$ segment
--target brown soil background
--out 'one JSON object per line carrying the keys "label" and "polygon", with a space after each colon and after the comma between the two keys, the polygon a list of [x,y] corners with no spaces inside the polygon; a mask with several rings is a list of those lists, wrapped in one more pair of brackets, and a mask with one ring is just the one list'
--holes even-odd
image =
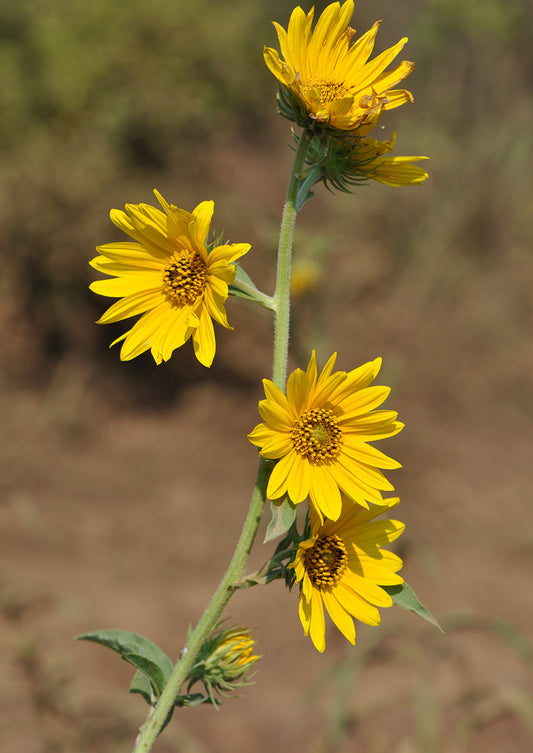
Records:
{"label": "brown soil background", "polygon": [[[305,752],[312,753],[525,753],[533,743],[531,440],[532,337],[531,186],[523,160],[533,149],[518,134],[529,132],[531,102],[524,98],[514,124],[522,158],[511,157],[502,136],[497,151],[473,129],[459,134],[424,111],[392,114],[403,139],[401,153],[431,153],[431,180],[417,189],[397,190],[378,185],[358,190],[356,196],[330,196],[323,189],[301,213],[296,241],[297,259],[312,259],[322,270],[317,286],[295,302],[291,367],[304,365],[313,346],[322,362],[337,349],[339,368],[349,369],[380,354],[385,360],[379,381],[393,387],[388,405],[398,411],[407,428],[385,448],[404,465],[392,478],[402,501],[397,515],[408,524],[398,549],[405,561],[404,576],[446,629],[445,635],[398,608],[384,611],[380,628],[359,627],[355,649],[331,628],[324,656],[301,634],[296,596],[278,583],[236,594],[227,610],[228,621],[252,627],[261,658],[254,684],[216,711],[206,706],[177,713],[155,748],[158,753]],[[79,215],[46,214],[52,231],[57,215],[59,260],[44,249],[61,282],[20,303],[15,286],[6,283],[1,304],[1,328],[0,563],[0,751],[30,753],[129,751],[147,710],[141,697],[127,695],[132,669],[105,648],[72,640],[75,634],[107,626],[146,634],[174,658],[184,645],[187,627],[198,619],[232,553],[247,506],[258,460],[245,436],[256,423],[262,378],[270,374],[271,324],[267,314],[232,298],[227,307],[235,332],[218,332],[216,364],[208,372],[196,363],[189,343],[166,366],[155,367],[147,356],[125,365],[106,346],[122,330],[92,325],[106,303],[87,296],[87,261],[95,244],[118,238],[105,218],[110,207],[150,199],[152,185],[188,209],[206,197],[216,198],[216,222],[236,241],[250,240],[254,247],[244,265],[262,289],[271,290],[276,229],[290,160],[287,123],[279,121],[255,138],[249,132],[236,150],[230,128],[213,137],[191,163],[178,163],[133,173],[93,194],[79,190]],[[1,238],[4,249],[29,249],[28,220]],[[263,525],[249,567],[262,564],[272,549],[262,545]],[[55,294],[72,272],[80,286],[64,298]],[[55,347],[50,315],[58,312],[63,346]],[[495,85],[506,92],[505,64]],[[7,198],[14,177],[10,175],[2,191]]]}

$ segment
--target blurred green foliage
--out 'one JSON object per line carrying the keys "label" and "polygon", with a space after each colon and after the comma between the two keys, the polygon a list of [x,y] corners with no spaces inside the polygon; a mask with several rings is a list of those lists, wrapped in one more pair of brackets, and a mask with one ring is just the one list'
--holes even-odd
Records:
{"label": "blurred green foliage", "polygon": [[[94,354],[104,340],[92,323],[99,308],[86,291],[88,259],[96,242],[112,240],[107,211],[128,201],[150,201],[151,187],[173,181],[174,185],[210,185],[209,150],[220,143],[247,143],[259,152],[271,152],[277,120],[274,110],[275,84],[262,62],[262,46],[276,43],[270,20],[277,19],[285,26],[293,6],[288,0],[235,0],[230,4],[207,0],[92,0],[20,0],[0,5],[0,246],[3,258],[0,286],[0,322],[8,337],[9,375],[24,373],[21,363],[30,348],[35,357],[59,358],[75,349],[83,358]],[[406,218],[404,202],[413,199],[387,189],[373,193],[365,211],[371,216],[382,215],[381,240],[399,258],[411,248],[414,262],[435,243],[437,259],[454,247],[467,265],[532,241],[527,219],[531,211],[531,173],[525,166],[533,153],[530,124],[533,118],[531,98],[533,55],[529,37],[533,12],[528,0],[487,0],[482,5],[455,0],[385,0],[356,6],[357,31],[363,31],[377,17],[384,16],[380,47],[406,33],[410,38],[407,56],[418,64],[409,84],[416,96],[415,108],[388,119],[399,132],[397,153],[430,154],[431,182],[417,196],[426,217],[418,228]],[[271,158],[286,148],[282,143]]]}

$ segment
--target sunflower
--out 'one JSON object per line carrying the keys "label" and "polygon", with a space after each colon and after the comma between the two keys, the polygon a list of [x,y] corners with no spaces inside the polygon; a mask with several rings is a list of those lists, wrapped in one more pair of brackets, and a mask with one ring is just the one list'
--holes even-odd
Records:
{"label": "sunflower", "polygon": [[253,653],[255,641],[249,630],[236,627],[218,631],[206,640],[199,652],[197,657],[187,677],[188,683],[188,693],[196,682],[201,681],[206,689],[210,700],[216,707],[221,702],[216,698],[215,693],[228,697],[233,691],[242,686],[250,684],[251,670],[260,657]]}
{"label": "sunflower", "polygon": [[378,141],[368,137],[360,140],[353,150],[348,162],[348,169],[363,176],[394,187],[420,184],[428,178],[428,173],[421,167],[412,163],[429,158],[424,156],[395,156],[387,154],[394,149],[396,138],[396,133],[392,138],[386,141]]}
{"label": "sunflower", "polygon": [[395,435],[404,427],[397,419],[397,413],[389,410],[373,410],[389,396],[390,388],[382,386],[369,386],[378,374],[381,363],[380,357],[349,372],[339,371],[332,373],[337,353],[330,358],[317,380],[316,352],[312,352],[306,372],[296,369],[288,378],[286,396],[271,380],[263,380],[266,399],[259,402],[259,412],[263,420],[248,436],[251,442],[260,448],[260,454],[267,459],[278,460],[271,473],[266,496],[275,500],[286,494],[295,505],[309,497],[318,516],[337,520],[341,510],[341,490],[358,504],[368,508],[368,503],[385,504],[380,492],[395,489],[379,469],[397,468],[401,465],[367,443]]}
{"label": "sunflower", "polygon": [[396,139],[396,133],[387,141],[378,141],[369,137],[361,138],[346,138],[341,141],[331,137],[326,140],[325,147],[318,140],[313,140],[308,156],[309,165],[320,164],[321,172],[318,180],[337,189],[349,192],[352,186],[370,179],[395,187],[420,184],[428,178],[428,174],[423,168],[413,163],[429,158],[422,156],[394,156],[388,153],[393,151]]}
{"label": "sunflower", "polygon": [[266,64],[277,79],[296,99],[307,112],[310,119],[339,130],[350,131],[363,126],[367,132],[377,121],[382,111],[392,109],[414,99],[409,91],[393,88],[411,73],[415,63],[404,61],[390,70],[386,70],[408,40],[404,38],[369,62],[380,22],[376,22],[364,35],[351,44],[355,31],[348,25],[354,12],[354,0],[347,0],[342,5],[338,2],[329,4],[320,16],[313,31],[311,30],[314,8],[307,14],[299,6],[292,12],[287,31],[274,21],[278,37],[283,61],[276,50],[265,46],[264,55]]}
{"label": "sunflower", "polygon": [[250,250],[250,244],[221,245],[207,251],[206,241],[214,208],[213,201],[203,201],[190,213],[167,203],[158,192],[153,191],[165,212],[147,204],[126,204],[125,211],[111,210],[112,223],[136,241],[112,243],[96,247],[100,254],[90,262],[95,269],[112,277],[91,283],[90,289],[101,295],[120,298],[103,315],[97,323],[115,322],[140,314],[140,318],[131,328],[111,344],[123,341],[120,354],[121,360],[131,360],[149,349],[157,365],[169,359],[173,351],[192,338],[196,358],[208,368],[212,363],[216,347],[212,319],[229,329],[224,304],[228,296],[228,286],[235,278],[235,261]]}
{"label": "sunflower", "polygon": [[385,510],[390,510],[398,504],[399,499],[388,499],[384,507],[365,510],[343,497],[341,514],[337,521],[326,520],[322,525],[311,509],[311,536],[299,544],[295,559],[290,566],[295,569],[296,582],[300,584],[299,615],[305,634],[310,635],[314,645],[321,653],[325,648],[325,631],[324,606],[338,629],[354,645],[356,634],[353,618],[370,625],[380,624],[379,607],[387,607],[393,604],[390,596],[381,586],[401,584],[404,579],[396,573],[402,566],[402,560],[394,553],[380,549],[384,545],[393,541],[401,534],[405,527],[403,523],[391,519],[373,520]]}

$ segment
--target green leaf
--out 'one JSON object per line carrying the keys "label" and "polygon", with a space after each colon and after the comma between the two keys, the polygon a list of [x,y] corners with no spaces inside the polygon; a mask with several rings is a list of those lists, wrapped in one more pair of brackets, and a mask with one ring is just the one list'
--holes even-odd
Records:
{"label": "green leaf", "polygon": [[157,697],[150,681],[141,671],[137,670],[130,685],[129,692],[132,693],[137,693],[143,696],[147,703],[151,706],[155,705]]}
{"label": "green leaf", "polygon": [[[172,661],[158,646],[149,639],[132,632],[113,629],[105,629],[86,633],[76,636],[76,639],[92,641],[108,647],[120,654],[121,658],[128,662],[144,675],[151,683],[154,692],[158,697],[171,674],[173,667]],[[136,683],[134,692],[138,692],[145,696],[146,686]]]}
{"label": "green leaf", "polygon": [[269,524],[268,524],[264,540],[264,544],[281,536],[287,532],[296,518],[296,506],[290,500],[286,494],[279,502],[278,500],[270,502],[272,518]]}
{"label": "green leaf", "polygon": [[166,683],[165,675],[163,669],[159,667],[156,663],[138,654],[129,653],[123,655],[122,658],[129,663],[136,667],[138,671],[142,672],[151,682],[157,696],[160,695]]}
{"label": "green leaf", "polygon": [[428,609],[422,605],[412,588],[405,582],[401,584],[390,586],[381,586],[391,597],[394,604],[402,608],[413,612],[426,621],[434,626],[442,632],[444,631],[436,619]]}

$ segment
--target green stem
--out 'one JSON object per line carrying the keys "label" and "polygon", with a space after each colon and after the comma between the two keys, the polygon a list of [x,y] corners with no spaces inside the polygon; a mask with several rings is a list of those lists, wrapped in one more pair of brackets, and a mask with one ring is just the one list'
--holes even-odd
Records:
{"label": "green stem", "polygon": [[260,458],[258,473],[249,509],[238,544],[229,566],[216,591],[190,637],[185,650],[177,662],[169,679],[150,718],[144,723],[134,749],[134,753],[147,753],[151,750],[160,731],[189,672],[200,649],[216,625],[225,607],[235,590],[236,585],[242,578],[262,514],[266,493],[266,488],[271,469],[269,462]]}
{"label": "green stem", "polygon": [[266,294],[256,288],[256,287],[246,283],[244,281],[235,279],[231,285],[230,292],[231,294],[231,288],[235,288],[245,293],[250,298],[269,310],[274,310],[274,306],[273,297]]}
{"label": "green stem", "polygon": [[[133,753],[149,753],[174,705],[175,700],[200,649],[215,627],[225,607],[242,580],[253,542],[261,519],[266,497],[266,490],[271,470],[271,462],[260,457],[258,472],[247,516],[235,551],[228,568],[211,600],[192,633],[155,707],[141,729]],[[274,335],[273,380],[281,389],[285,387],[288,354],[290,302],[290,274],[294,228],[297,213],[296,198],[300,175],[305,163],[305,158],[311,137],[305,132],[301,136],[289,182],[280,231],[276,286],[271,306],[275,309]]]}
{"label": "green stem", "polygon": [[300,175],[305,165],[305,159],[311,139],[311,135],[307,131],[303,131],[300,137],[288,186],[286,200],[283,212],[280,230],[277,265],[277,274],[275,291],[273,297],[275,308],[273,371],[272,379],[280,389],[285,390],[287,369],[290,323],[290,282],[294,228],[297,214],[296,201]]}

